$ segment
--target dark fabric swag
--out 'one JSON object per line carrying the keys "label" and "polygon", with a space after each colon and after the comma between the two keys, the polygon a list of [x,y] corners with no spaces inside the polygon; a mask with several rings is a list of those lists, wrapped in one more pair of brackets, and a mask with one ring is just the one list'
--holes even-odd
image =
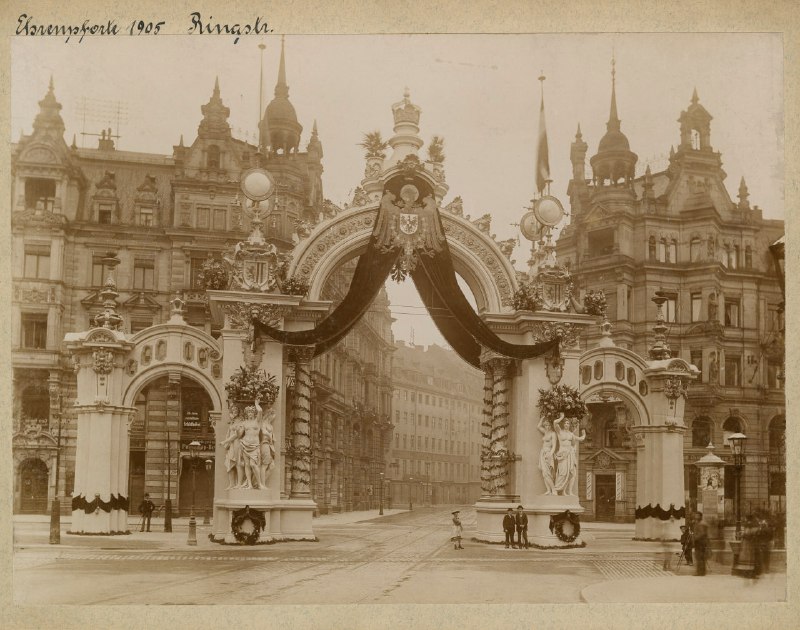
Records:
{"label": "dark fabric swag", "polygon": [[[558,347],[558,339],[531,345],[512,344],[501,339],[492,331],[474,310],[458,285],[448,246],[445,240],[441,251],[430,254],[423,253],[418,256],[419,262],[411,274],[413,280],[430,315],[446,340],[463,359],[474,366],[479,367],[482,346],[507,357],[522,359],[537,357]],[[321,322],[313,329],[304,331],[283,331],[256,321],[254,325],[257,333],[268,336],[284,344],[314,346],[315,356],[323,353],[340,341],[362,317],[385,282],[402,251],[399,247],[383,253],[377,245],[376,231],[373,232],[366,250],[359,259],[349,289],[341,303]],[[444,232],[438,213],[436,219],[443,234]],[[376,226],[382,223],[378,220]]]}
{"label": "dark fabric swag", "polygon": [[85,496],[81,495],[73,498],[71,504],[72,511],[83,509],[86,514],[94,512],[98,507],[102,510],[107,513],[113,509],[129,511],[129,499],[121,495],[116,496],[112,493],[108,502],[105,502],[96,497],[90,502],[86,500]]}
{"label": "dark fabric swag", "polygon": [[674,504],[670,504],[669,509],[665,510],[658,504],[655,506],[649,505],[642,507],[637,507],[635,510],[635,519],[639,520],[652,517],[657,518],[663,521],[669,520],[672,517],[678,519],[685,518],[685,507],[675,508]]}

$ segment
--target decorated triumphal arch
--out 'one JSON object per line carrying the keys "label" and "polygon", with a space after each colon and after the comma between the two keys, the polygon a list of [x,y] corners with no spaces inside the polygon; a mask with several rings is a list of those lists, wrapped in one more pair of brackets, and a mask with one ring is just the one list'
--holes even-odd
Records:
{"label": "decorated triumphal arch", "polygon": [[[251,168],[240,176],[251,234],[225,254],[222,288],[208,291],[210,310],[222,329],[218,340],[193,330],[182,320],[180,299],[174,300],[171,322],[129,337],[120,331],[113,277],[103,293],[105,309],[91,330],[66,336],[78,370],[78,458],[73,505],[76,532],[109,533],[124,530],[129,501],[123,490],[127,475],[127,431],[138,392],[160,375],[191,378],[207,390],[214,408],[214,499],[212,539],[227,543],[314,539],[311,467],[310,361],[334,347],[360,320],[387,279],[412,281],[445,340],[465,360],[485,374],[481,456],[481,499],[476,503],[478,540],[497,543],[503,539],[502,515],[521,506],[528,515],[531,543],[541,547],[581,546],[579,516],[585,509],[578,500],[579,444],[585,440],[586,396],[591,401],[596,383],[581,381],[586,366],[609,376],[621,362],[624,380],[633,369],[637,389],[644,382],[649,394],[633,391],[632,404],[638,413],[633,433],[641,437],[643,466],[636,498],[649,518],[660,519],[662,509],[680,520],[684,504],[669,481],[657,480],[675,460],[680,471],[682,422],[682,393],[694,374],[684,362],[670,359],[664,343],[646,360],[608,344],[582,357],[577,343],[583,328],[596,325],[599,313],[578,303],[568,270],[557,262],[549,230],[564,217],[559,201],[543,195],[523,222],[525,235],[538,242],[528,274],[513,269],[508,243],[497,243],[490,233],[490,215],[470,221],[458,199],[441,206],[448,189],[441,161],[419,159],[419,109],[407,95],[392,107],[395,134],[388,142],[392,154],[368,155],[364,179],[352,205],[305,232],[289,256],[280,253],[265,237],[261,227],[275,207],[275,180],[265,168]],[[335,307],[323,298],[323,286],[336,269],[357,258],[349,290]],[[643,525],[639,537],[673,536],[674,532]],[[473,293],[478,313],[461,290],[456,275],[460,275]],[[604,381],[605,392],[617,385]]]}

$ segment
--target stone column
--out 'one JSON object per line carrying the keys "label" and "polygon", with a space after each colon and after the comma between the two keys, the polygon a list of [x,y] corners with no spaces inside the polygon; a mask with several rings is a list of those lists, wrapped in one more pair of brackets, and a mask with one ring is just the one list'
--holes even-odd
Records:
{"label": "stone column", "polygon": [[293,459],[291,470],[291,499],[311,499],[311,457],[312,453],[310,429],[310,405],[311,387],[310,362],[313,357],[313,346],[291,346],[288,350],[290,361],[294,362],[295,376],[295,387],[292,405],[291,439]]}
{"label": "stone column", "polygon": [[492,374],[492,426],[490,436],[490,454],[491,462],[489,466],[491,495],[495,497],[504,497],[509,496],[509,475],[510,453],[508,439],[508,429],[510,421],[508,395],[509,385],[508,372],[511,362],[508,358],[493,357],[488,361]]}
{"label": "stone column", "polygon": [[481,446],[481,485],[482,497],[488,498],[491,494],[490,474],[489,470],[491,449],[490,449],[492,433],[493,381],[492,371],[488,364],[483,364],[482,368],[484,372],[484,380],[483,419],[481,425],[481,435],[482,439]]}

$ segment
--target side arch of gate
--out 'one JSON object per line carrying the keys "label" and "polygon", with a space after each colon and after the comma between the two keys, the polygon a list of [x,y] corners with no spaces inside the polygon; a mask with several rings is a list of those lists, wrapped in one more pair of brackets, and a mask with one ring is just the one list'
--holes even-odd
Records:
{"label": "side arch of gate", "polygon": [[[455,271],[462,276],[475,297],[477,307],[480,312],[495,313],[509,312],[513,310],[513,297],[518,285],[514,268],[493,239],[466,219],[441,211],[442,222],[447,238]],[[287,275],[303,280],[309,284],[308,299],[312,301],[320,300],[323,288],[327,279],[339,266],[364,252],[372,232],[378,211],[377,206],[373,205],[346,211],[321,224],[303,241],[295,248]]]}

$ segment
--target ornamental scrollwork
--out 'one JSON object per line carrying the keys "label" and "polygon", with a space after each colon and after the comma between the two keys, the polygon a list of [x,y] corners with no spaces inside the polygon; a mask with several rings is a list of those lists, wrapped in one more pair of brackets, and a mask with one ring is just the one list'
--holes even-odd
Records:
{"label": "ornamental scrollwork", "polygon": [[664,387],[664,394],[669,401],[671,410],[673,408],[677,399],[681,397],[686,398],[688,393],[688,388],[684,380],[678,377],[670,377],[665,380]]}
{"label": "ornamental scrollwork", "polygon": [[573,323],[565,322],[534,322],[532,329],[534,343],[539,343],[559,339],[562,347],[576,347],[578,343],[579,332],[577,327]]}
{"label": "ornamental scrollwork", "polygon": [[[243,330],[247,332],[247,343],[252,343],[254,338],[254,329],[253,322],[257,321],[262,324],[268,326],[275,327],[279,325],[284,312],[283,308],[268,304],[259,304],[243,302],[223,304],[223,309],[227,316],[229,326],[235,330]],[[212,360],[216,360],[212,352]]]}
{"label": "ornamental scrollwork", "polygon": [[377,215],[377,209],[366,211],[360,211],[336,224],[331,226],[323,235],[311,242],[299,261],[295,273],[294,277],[300,280],[308,281],[320,260],[329,249],[338,244],[343,240],[352,239],[355,234],[359,232],[372,229]]}
{"label": "ornamental scrollwork", "polygon": [[108,350],[97,350],[92,353],[93,359],[93,369],[98,375],[103,375],[111,373],[113,366],[114,357],[112,352]]}

